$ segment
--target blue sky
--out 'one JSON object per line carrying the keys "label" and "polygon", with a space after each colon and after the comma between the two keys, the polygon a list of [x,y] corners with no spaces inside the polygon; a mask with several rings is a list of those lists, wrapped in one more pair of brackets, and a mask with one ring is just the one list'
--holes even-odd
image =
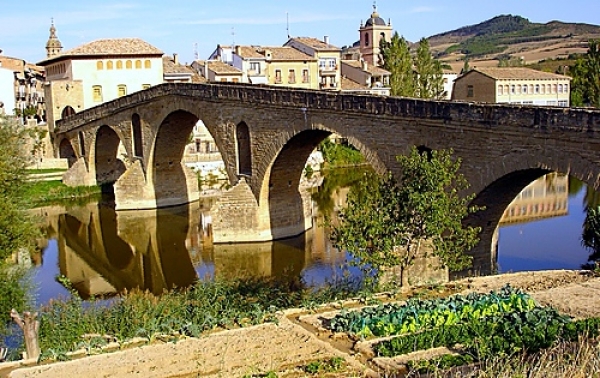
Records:
{"label": "blue sky", "polygon": [[[196,45],[200,59],[207,58],[218,44],[250,44],[279,46],[287,41],[286,13],[289,17],[290,35],[295,36],[330,37],[330,43],[340,47],[357,41],[360,22],[370,16],[373,4],[372,0],[286,0],[259,0],[251,1],[231,0],[209,1],[155,0],[29,0],[25,2],[3,0],[0,9],[0,47],[5,55],[21,58],[31,62],[37,62],[45,58],[45,46],[49,33],[50,21],[53,17],[64,50],[101,38],[140,37],[168,54],[178,53],[182,62],[192,62]],[[500,14],[520,15],[534,22],[547,22],[553,20],[600,24],[600,0],[543,0],[482,0],[478,1],[466,0],[377,0],[378,12],[386,21],[391,18],[393,28],[410,41],[481,22]]]}

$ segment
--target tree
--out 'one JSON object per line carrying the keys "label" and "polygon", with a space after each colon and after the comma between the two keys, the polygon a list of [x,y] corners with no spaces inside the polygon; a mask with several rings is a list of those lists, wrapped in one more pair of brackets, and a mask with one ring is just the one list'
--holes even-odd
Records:
{"label": "tree", "polygon": [[380,278],[384,269],[397,266],[399,270],[398,281],[403,285],[407,283],[405,271],[426,249],[439,258],[442,264],[452,270],[459,270],[468,267],[472,258],[464,253],[474,247],[477,242],[480,229],[462,225],[463,220],[479,208],[467,206],[474,196],[460,197],[458,193],[468,188],[468,184],[462,174],[458,173],[460,159],[452,160],[452,151],[443,150],[421,153],[413,146],[409,155],[397,157],[401,172],[398,185],[390,173],[384,178],[370,176],[348,193],[347,207],[340,213],[340,224],[333,229],[332,240],[336,247],[350,252],[354,258],[352,264],[374,269],[376,278]]}
{"label": "tree", "polygon": [[439,98],[443,92],[442,69],[440,62],[433,58],[431,54],[428,40],[426,38],[422,38],[419,43],[414,61],[414,65],[418,76],[416,94],[421,98]]}
{"label": "tree", "polygon": [[467,56],[464,60],[463,68],[461,70],[460,74],[462,75],[468,73],[471,69],[469,62],[469,60]]}
{"label": "tree", "polygon": [[384,68],[390,72],[390,91],[392,96],[398,96],[415,97],[415,76],[412,65],[412,60],[407,41],[396,32],[392,37],[391,41],[382,40],[380,46],[384,64]]}
{"label": "tree", "polygon": [[574,106],[581,106],[588,105],[600,108],[600,40],[590,40],[587,54],[577,60],[574,66],[569,70],[573,78],[571,86],[571,104]]}

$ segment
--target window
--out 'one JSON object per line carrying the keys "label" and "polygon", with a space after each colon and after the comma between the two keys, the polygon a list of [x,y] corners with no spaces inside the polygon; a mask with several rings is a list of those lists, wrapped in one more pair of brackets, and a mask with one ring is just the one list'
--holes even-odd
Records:
{"label": "window", "polygon": [[305,83],[309,83],[309,73],[308,69],[303,69],[302,74],[302,82]]}
{"label": "window", "polygon": [[152,86],[149,84],[142,84],[142,89],[145,90],[150,88]]}
{"label": "window", "polygon": [[529,87],[529,93],[533,94],[534,92],[534,88],[533,84],[530,84]]}
{"label": "window", "polygon": [[135,63],[135,67],[136,69],[140,69],[142,68],[142,64],[141,60],[136,60]]}
{"label": "window", "polygon": [[561,107],[567,107],[568,105],[568,101],[566,100],[559,100],[558,102],[558,106]]}
{"label": "window", "polygon": [[98,61],[97,64],[97,70],[102,70],[104,69],[104,65],[102,61]]}
{"label": "window", "polygon": [[121,60],[118,60],[116,63],[116,69],[118,69],[118,70],[123,68],[123,64]]}
{"label": "window", "polygon": [[126,63],[126,69],[132,69],[132,62],[131,60],[127,60]]}
{"label": "window", "polygon": [[468,85],[467,88],[467,97],[474,97],[474,89],[473,85]]}
{"label": "window", "polygon": [[535,86],[535,93],[538,94],[540,93],[540,86],[541,85],[537,84]]}
{"label": "window", "polygon": [[113,63],[112,61],[108,61],[106,66],[107,70],[112,70],[113,68]]}
{"label": "window", "polygon": [[276,71],[275,69],[275,83],[278,84],[282,83],[281,70],[277,69]]}
{"label": "window", "polygon": [[564,84],[564,85],[563,89],[564,93],[568,93],[569,92],[568,88],[568,84]]}
{"label": "window", "polygon": [[498,95],[502,96],[503,94],[503,87],[504,86],[500,85],[498,87],[497,93],[498,91]]}
{"label": "window", "polygon": [[558,92],[556,92],[560,94],[563,93],[563,86],[562,84],[558,84]]}
{"label": "window", "polygon": [[257,75],[261,73],[260,62],[250,62],[250,71],[252,71],[252,75],[253,74]]}
{"label": "window", "polygon": [[227,82],[227,79],[225,78],[220,78],[220,82]]}
{"label": "window", "polygon": [[528,93],[528,89],[527,85],[523,85],[523,94],[527,94]]}
{"label": "window", "polygon": [[146,69],[150,69],[151,67],[151,61],[149,60],[145,60],[144,63],[144,68]]}
{"label": "window", "polygon": [[239,82],[239,78],[232,78],[232,82],[237,83]]}
{"label": "window", "polygon": [[98,85],[96,85],[92,87],[93,95],[93,101],[96,102],[102,102],[102,86]]}
{"label": "window", "polygon": [[329,63],[329,68],[331,69],[335,69],[337,64],[336,63],[336,59],[331,59],[327,62]]}
{"label": "window", "polygon": [[545,86],[543,83],[541,86],[541,92],[540,92],[541,94],[545,94]]}
{"label": "window", "polygon": [[369,33],[365,33],[364,44],[364,45],[368,47],[369,45]]}
{"label": "window", "polygon": [[514,85],[511,85],[511,94],[515,94],[516,92],[516,85],[512,84]]}
{"label": "window", "polygon": [[295,84],[296,80],[295,75],[295,71],[294,69],[290,69],[289,71],[288,78],[288,83],[293,84]]}
{"label": "window", "polygon": [[126,96],[127,94],[127,89],[126,85],[122,84],[120,84],[119,86],[118,84],[117,96],[119,97]]}

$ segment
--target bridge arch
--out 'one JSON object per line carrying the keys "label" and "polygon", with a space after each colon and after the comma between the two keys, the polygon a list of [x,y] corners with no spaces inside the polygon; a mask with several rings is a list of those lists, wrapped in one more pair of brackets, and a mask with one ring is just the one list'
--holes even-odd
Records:
{"label": "bridge arch", "polygon": [[166,116],[161,123],[156,133],[151,154],[148,172],[149,180],[152,184],[158,207],[187,203],[197,199],[199,195],[198,182],[194,172],[185,166],[182,161],[185,148],[188,143],[188,139],[199,119],[196,115],[185,110],[175,110]]}
{"label": "bridge arch", "polygon": [[90,153],[90,161],[94,171],[92,172],[95,176],[97,185],[110,184],[114,183],[125,171],[126,169],[125,163],[119,157],[119,153],[124,151],[121,139],[115,130],[107,125],[103,125],[98,130],[95,136],[94,147]]}
{"label": "bridge arch", "polygon": [[59,158],[62,158],[67,159],[68,165],[69,168],[73,166],[77,160],[77,156],[73,147],[69,139],[65,138],[64,138],[60,141],[59,146]]}
{"label": "bridge arch", "polygon": [[[484,177],[489,180],[482,185],[475,184],[468,191],[477,194],[470,204],[484,207],[484,209],[470,216],[465,222],[471,225],[481,227],[480,242],[471,252],[474,258],[474,269],[482,273],[489,273],[495,270],[495,261],[497,261],[497,229],[504,212],[510,204],[525,187],[537,179],[551,172],[557,172],[570,175],[584,182],[591,187],[598,187],[600,175],[600,167],[584,157],[560,151],[554,151],[554,155],[550,156],[534,151],[513,153],[487,167],[487,172]],[[468,176],[467,181],[471,182]]]}

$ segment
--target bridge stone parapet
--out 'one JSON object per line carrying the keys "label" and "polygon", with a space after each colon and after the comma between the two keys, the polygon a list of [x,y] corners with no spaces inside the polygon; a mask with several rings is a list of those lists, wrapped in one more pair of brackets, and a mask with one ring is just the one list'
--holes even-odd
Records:
{"label": "bridge stone parapet", "polygon": [[575,108],[543,107],[522,105],[457,102],[426,100],[421,99],[344,94],[335,94],[330,92],[298,89],[285,89],[249,84],[209,84],[165,83],[94,107],[56,122],[55,133],[63,133],[131,107],[165,96],[180,96],[213,101],[230,101],[288,107],[325,110],[348,113],[441,120],[448,124],[454,123],[487,126],[502,126],[526,127],[541,131],[564,130],[595,132],[600,131],[600,113],[597,109]]}

